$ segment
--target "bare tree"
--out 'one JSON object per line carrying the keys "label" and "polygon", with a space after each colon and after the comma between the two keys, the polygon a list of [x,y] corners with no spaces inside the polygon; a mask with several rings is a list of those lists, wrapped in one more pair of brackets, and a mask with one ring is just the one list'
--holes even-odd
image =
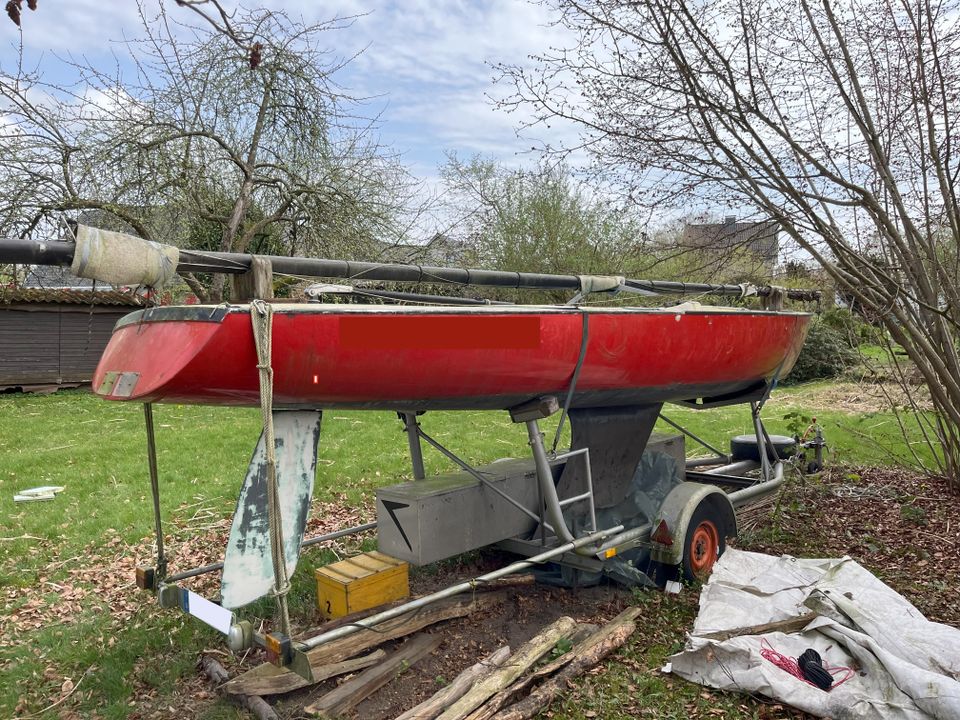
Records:
{"label": "bare tree", "polygon": [[637,202],[670,209],[693,203],[750,210],[780,223],[785,232],[820,263],[845,292],[887,329],[893,341],[905,351],[932,393],[934,413],[917,412],[910,440],[925,440],[935,457],[935,468],[960,488],[960,359],[958,355],[960,206],[957,201],[960,71],[960,5],[954,0],[944,2],[793,0],[645,0],[628,4],[616,0],[554,0],[562,22],[578,39],[571,47],[545,52],[536,68],[503,67],[518,90],[506,107],[533,107],[536,122],[569,119],[583,128],[584,147],[612,171],[621,187]]}
{"label": "bare tree", "polygon": [[[398,241],[406,230],[418,188],[395,158],[379,146],[373,121],[362,117],[360,105],[333,78],[343,64],[322,45],[331,31],[345,29],[349,19],[305,26],[278,12],[259,12],[233,18],[231,28],[263,46],[263,59],[253,72],[244,60],[245,49],[213,26],[189,27],[175,23],[158,4],[155,16],[142,9],[143,37],[124,43],[125,58],[112,70],[74,64],[78,82],[70,87],[55,87],[19,67],[0,69],[0,121],[0,232],[25,236],[65,212],[96,211],[101,224],[115,223],[148,238],[218,250],[245,252],[259,244],[283,251],[363,255],[377,243]],[[217,303],[223,297],[223,276],[186,279],[202,298]]]}
{"label": "bare tree", "polygon": [[452,215],[461,219],[451,232],[474,251],[477,262],[486,267],[534,272],[634,274],[644,261],[645,236],[640,222],[631,213],[609,203],[575,180],[566,166],[543,164],[537,168],[510,170],[492,160],[476,156],[466,162],[451,154],[441,171]]}
{"label": "bare tree", "polygon": [[224,35],[234,42],[238,47],[245,51],[251,71],[257,69],[262,61],[263,44],[258,41],[255,33],[236,26],[235,21],[235,14],[229,11],[217,0],[173,0],[177,5],[190,9],[206,21],[218,32]]}

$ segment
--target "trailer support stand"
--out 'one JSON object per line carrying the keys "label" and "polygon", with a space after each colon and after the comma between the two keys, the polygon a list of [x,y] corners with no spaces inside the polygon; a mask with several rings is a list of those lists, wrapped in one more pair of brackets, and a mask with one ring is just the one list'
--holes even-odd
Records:
{"label": "trailer support stand", "polygon": [[555,481],[548,461],[544,444],[544,437],[540,430],[536,418],[526,421],[530,447],[533,452],[539,488],[543,498],[547,516],[555,533],[562,540],[567,544],[575,539],[569,530],[563,517]]}
{"label": "trailer support stand", "polygon": [[154,570],[154,576],[149,584],[152,589],[158,587],[166,575],[167,563],[164,549],[160,505],[158,471],[152,403],[144,403],[144,412],[147,446],[148,463],[154,514],[157,555],[156,566]]}
{"label": "trailer support stand", "polygon": [[407,435],[412,467],[413,476],[415,480],[422,480],[426,478],[420,439],[420,427],[415,412],[404,412],[398,414],[404,423],[404,427]]}

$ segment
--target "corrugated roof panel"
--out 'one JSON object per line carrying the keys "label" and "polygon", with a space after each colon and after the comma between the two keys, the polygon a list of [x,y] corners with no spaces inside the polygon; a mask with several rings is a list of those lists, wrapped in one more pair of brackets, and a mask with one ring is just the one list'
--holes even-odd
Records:
{"label": "corrugated roof panel", "polygon": [[0,304],[29,303],[46,303],[143,307],[146,303],[143,298],[130,292],[114,291],[94,291],[47,288],[0,288]]}

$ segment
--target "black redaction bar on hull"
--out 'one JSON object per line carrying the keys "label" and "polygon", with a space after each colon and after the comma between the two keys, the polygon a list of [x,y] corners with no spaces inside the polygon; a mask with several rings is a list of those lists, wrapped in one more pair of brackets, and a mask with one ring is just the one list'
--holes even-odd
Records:
{"label": "black redaction bar on hull", "polygon": [[[581,276],[575,275],[550,274],[439,267],[386,263],[359,262],[327,259],[278,256],[260,256],[270,261],[274,272],[299,276],[395,282],[440,283],[524,289],[580,291],[582,286]],[[42,242],[18,239],[0,240],[0,264],[71,265],[75,247],[73,242]],[[181,250],[177,270],[183,272],[212,272],[230,274],[241,274],[249,270],[253,254]],[[622,285],[626,288],[659,295],[707,294],[741,297],[750,285],[691,283],[657,280],[625,279]],[[817,290],[784,288],[785,297],[792,300],[811,301],[821,299]],[[778,290],[772,286],[753,286],[750,294],[766,298]]]}

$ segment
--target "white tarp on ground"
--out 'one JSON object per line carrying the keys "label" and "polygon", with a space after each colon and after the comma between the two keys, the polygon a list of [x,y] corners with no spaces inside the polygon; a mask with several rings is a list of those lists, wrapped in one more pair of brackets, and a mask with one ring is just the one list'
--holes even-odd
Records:
{"label": "white tarp on ground", "polygon": [[[799,559],[739,551],[731,548],[722,555],[700,596],[700,610],[685,650],[671,658],[672,673],[710,687],[761,694],[818,716],[834,718],[917,718],[960,719],[960,629],[926,620],[913,605],[851,559]],[[853,667],[859,670],[851,679],[827,693],[807,684],[760,656],[762,638],[780,653],[796,659],[806,648],[815,648],[827,665]],[[808,614],[812,609],[819,615],[800,632],[787,635],[781,632],[735,637],[720,642],[699,636],[750,627]]]}

